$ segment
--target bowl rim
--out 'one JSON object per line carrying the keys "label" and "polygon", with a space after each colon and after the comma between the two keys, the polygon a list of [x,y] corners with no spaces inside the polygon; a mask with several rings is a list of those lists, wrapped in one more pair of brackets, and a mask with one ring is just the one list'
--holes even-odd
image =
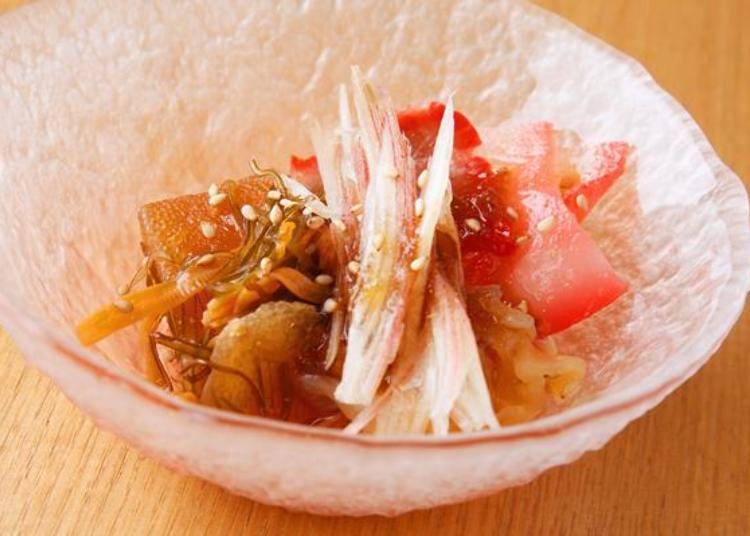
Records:
{"label": "bowl rim", "polygon": [[[729,199],[742,201],[729,209],[737,213],[722,220],[729,226],[730,221],[742,221],[743,225],[728,228],[731,233],[732,273],[720,292],[730,287],[738,289],[731,302],[725,301],[711,313],[704,326],[724,326],[716,333],[704,338],[705,327],[686,343],[680,365],[657,381],[651,378],[613,393],[601,399],[592,399],[553,415],[542,417],[530,422],[501,428],[495,431],[450,434],[446,436],[374,436],[345,434],[340,431],[232,413],[183,401],[151,384],[136,374],[121,368],[62,334],[46,321],[29,313],[0,288],[0,318],[13,334],[38,337],[52,351],[65,357],[76,366],[128,388],[133,395],[166,409],[179,411],[191,419],[203,421],[208,419],[219,425],[226,425],[249,431],[287,435],[300,440],[311,439],[332,440],[362,447],[385,447],[442,448],[511,441],[549,436],[643,404],[640,415],[655,405],[705,363],[718,348],[742,312],[750,283],[750,212],[746,190],[740,179],[719,157],[698,125],[681,104],[661,87],[638,61],[581,29],[560,16],[524,0],[520,5],[535,16],[546,19],[575,38],[585,38],[587,42],[627,66],[632,77],[660,99],[665,107],[671,110],[687,130],[718,183],[732,190]],[[749,254],[737,255],[738,250]]]}

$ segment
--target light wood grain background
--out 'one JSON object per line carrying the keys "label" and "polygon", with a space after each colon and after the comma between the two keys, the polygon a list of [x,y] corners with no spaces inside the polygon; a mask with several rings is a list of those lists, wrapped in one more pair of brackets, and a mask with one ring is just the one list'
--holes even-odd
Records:
{"label": "light wood grain background", "polygon": [[[139,455],[108,433],[100,432],[63,397],[50,381],[25,365],[12,341],[0,331],[0,534],[237,534],[509,534],[750,534],[750,358],[750,315],[744,315],[716,356],[702,371],[652,412],[629,427],[599,452],[588,454],[573,465],[552,470],[529,485],[466,504],[413,513],[393,519],[322,518],[292,513],[241,499],[197,479],[176,474]],[[750,19],[750,0],[538,0],[544,5],[642,61],[658,81],[690,110],[726,162],[742,176],[750,180],[750,34],[745,27]],[[22,2],[0,0],[0,11]]]}

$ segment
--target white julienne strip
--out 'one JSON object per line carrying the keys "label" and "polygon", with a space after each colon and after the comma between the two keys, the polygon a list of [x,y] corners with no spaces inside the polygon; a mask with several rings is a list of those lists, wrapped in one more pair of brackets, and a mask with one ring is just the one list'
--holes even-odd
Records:
{"label": "white julienne strip", "polygon": [[346,188],[335,158],[336,141],[331,133],[323,131],[318,123],[314,123],[312,127],[311,136],[317,163],[326,197],[326,201],[331,217],[341,219],[346,211]]}
{"label": "white julienne strip", "polygon": [[408,143],[399,130],[396,114],[389,103],[381,105],[375,92],[355,67],[353,71],[353,96],[367,169],[368,182],[364,200],[360,238],[359,281],[352,297],[347,342],[347,350],[341,381],[335,393],[336,399],[343,404],[371,405],[387,368],[396,357],[404,331],[407,301],[414,279],[414,274],[408,267],[413,260],[415,233],[414,206],[416,195],[415,165],[410,153]]}
{"label": "white julienne strip", "polygon": [[331,218],[331,212],[328,206],[324,203],[304,185],[295,179],[284,174],[282,177],[286,188],[292,195],[301,199],[305,200],[305,206],[310,207],[313,213],[326,219]]}
{"label": "white julienne strip", "polygon": [[430,302],[424,336],[426,342],[420,347],[404,348],[417,355],[407,356],[415,362],[413,372],[402,380],[377,413],[374,433],[391,434],[424,433],[428,419],[432,420],[435,433],[447,433],[449,426],[449,414],[464,382],[465,372],[459,359],[460,345],[453,344],[458,336],[453,326],[451,308],[463,308],[460,299],[438,272],[429,270],[428,261],[432,252],[436,227],[445,210],[445,202],[450,190],[450,166],[452,159],[454,131],[453,99],[449,99],[440,125],[427,175],[427,180],[421,191],[425,209],[417,228],[417,251],[415,257],[425,259],[424,266],[417,275],[410,299],[407,321],[420,322],[428,279],[433,274],[435,299]]}
{"label": "white julienne strip", "polygon": [[408,268],[403,258],[404,225],[411,212],[403,204],[410,202],[402,195],[407,172],[402,158],[396,158],[393,128],[386,126],[382,138],[377,166],[370,179],[365,198],[360,250],[360,286],[353,297],[346,357],[341,381],[335,393],[336,399],[342,403],[366,405],[371,403],[388,366],[395,357],[403,330],[403,319],[405,307],[405,288]]}
{"label": "white julienne strip", "polygon": [[[478,431],[484,429],[496,429],[500,427],[493,409],[490,395],[484,375],[478,350],[472,331],[471,338],[466,340],[463,355],[467,368],[467,373],[465,382],[451,414],[452,419],[461,431]],[[465,315],[463,308],[461,312]]]}
{"label": "white julienne strip", "polygon": [[[463,285],[458,251],[451,262],[441,268],[447,271],[448,281],[440,271],[433,271],[434,300],[430,302],[424,344],[416,357],[417,363],[411,376],[388,390],[380,401],[361,413],[346,429],[350,432],[357,432],[366,426],[370,419],[375,419],[373,430],[374,434],[397,434],[424,433],[429,419],[434,434],[448,434],[451,417],[460,429],[467,431],[499,427],[483,374],[473,329],[457,289]],[[436,145],[423,195],[430,200],[424,204],[434,210],[433,215],[427,212],[419,230],[419,239],[431,246],[436,224],[457,241],[455,225],[450,213],[450,188],[448,175],[451,158],[452,138],[445,137],[446,128],[452,134],[452,105],[448,103]]]}
{"label": "white julienne strip", "polygon": [[[312,128],[312,139],[319,170],[329,209],[329,217],[342,220],[347,207],[346,187],[338,167],[335,161],[335,153],[336,145],[332,135],[322,132],[317,122]],[[326,353],[325,364],[326,370],[332,365],[338,354],[345,323],[345,311],[343,307],[338,307],[332,314],[329,342]],[[339,265],[343,266],[348,261],[343,258],[345,249],[343,243],[344,237],[335,229],[331,227],[332,236],[339,260]],[[345,284],[346,278],[339,272],[337,279],[337,292],[341,292],[340,286]]]}
{"label": "white julienne strip", "polygon": [[423,388],[430,405],[430,418],[432,422],[433,433],[440,435],[448,434],[451,411],[464,386],[467,374],[467,363],[464,357],[472,346],[477,348],[471,324],[466,314],[462,301],[455,290],[440,274],[436,272],[433,282],[434,299],[430,310],[429,321],[433,349],[427,356],[429,360],[424,367],[424,383]]}
{"label": "white julienne strip", "polygon": [[433,279],[434,298],[430,300],[427,322],[423,335],[421,347],[415,350],[420,354],[416,358],[416,369],[408,379],[393,388],[377,412],[373,432],[378,435],[421,434],[427,431],[429,421],[432,425],[432,433],[443,436],[449,432],[451,413],[465,383],[467,372],[467,364],[463,356],[466,347],[475,344],[472,329],[464,311],[462,302],[456,291],[437,271]]}
{"label": "white julienne strip", "polygon": [[346,86],[342,83],[339,87],[339,136],[341,140],[341,172],[345,180],[350,182],[352,188],[356,191],[364,191],[366,184],[366,178],[364,173],[359,173],[355,161],[355,147],[359,142],[354,138],[357,133],[352,124],[351,114]]}
{"label": "white julienne strip", "polygon": [[[342,84],[339,88],[339,112],[340,122],[338,132],[340,155],[338,170],[331,169],[333,162],[327,162],[327,175],[333,175],[323,184],[331,183],[332,194],[336,200],[338,213],[336,218],[348,221],[348,234],[337,229],[332,229],[340,268],[337,274],[336,293],[340,305],[332,314],[329,342],[324,365],[326,370],[332,366],[338,355],[348,317],[348,300],[351,294],[351,279],[343,268],[351,262],[359,231],[357,219],[351,217],[351,209],[361,198],[360,192],[366,181],[362,170],[355,166],[355,133],[352,126],[346,87]],[[329,154],[325,157],[331,159],[333,155]]]}
{"label": "white julienne strip", "polygon": [[361,140],[364,150],[368,169],[372,175],[378,164],[379,147],[381,138],[379,134],[379,123],[383,121],[377,102],[377,98],[373,89],[364,77],[358,67],[354,66],[352,70],[353,99],[361,135]]}
{"label": "white julienne strip", "polygon": [[444,207],[444,200],[449,190],[450,180],[450,167],[452,159],[454,136],[454,112],[452,98],[448,98],[427,172],[427,183],[423,186],[421,197],[424,202],[425,210],[420,220],[417,231],[418,241],[416,256],[426,258],[431,254],[435,230]]}
{"label": "white julienne strip", "polygon": [[[408,348],[407,352],[420,354],[407,357],[415,363],[414,370],[406,376],[394,378],[399,384],[362,412],[346,429],[351,433],[356,433],[366,426],[377,415],[375,433],[413,433],[422,432],[435,402],[435,421],[441,433],[447,432],[450,411],[463,383],[463,375],[459,369],[455,375],[451,372],[461,366],[451,368],[450,364],[440,366],[439,362],[454,363],[457,355],[450,343],[453,334],[444,304],[439,307],[435,328],[439,331],[437,343],[429,333],[428,343],[420,347]],[[425,210],[418,224],[416,258],[425,259],[424,267],[418,272],[410,297],[407,322],[411,319],[415,324],[412,328],[419,329],[416,323],[422,318],[422,307],[429,274],[428,261],[432,250],[436,226],[445,208],[445,201],[449,191],[454,129],[453,104],[449,99],[437,136],[427,180],[422,189],[422,199],[425,205]],[[449,299],[450,307],[463,307],[456,295],[456,301]],[[422,381],[433,385],[428,394],[422,386]],[[362,237],[370,236],[370,230],[365,224]],[[374,117],[368,113],[361,113],[365,118]],[[445,283],[440,288],[442,292],[449,284]]]}

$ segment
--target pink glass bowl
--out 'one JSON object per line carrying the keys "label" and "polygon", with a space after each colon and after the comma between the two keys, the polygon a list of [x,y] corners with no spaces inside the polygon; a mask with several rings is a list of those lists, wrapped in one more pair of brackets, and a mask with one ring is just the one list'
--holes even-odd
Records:
{"label": "pink glass bowl", "polygon": [[[388,514],[464,500],[528,481],[548,468],[573,461],[588,450],[599,448],[631,421],[655,405],[700,368],[721,343],[742,310],[749,283],[750,243],[747,196],[741,182],[718,158],[693,120],[637,63],[554,16],[526,3],[465,1],[408,4],[365,2],[252,3],[223,1],[185,4],[158,2],[111,3],[105,11],[89,2],[39,2],[0,17],[0,252],[6,260],[0,275],[0,320],[32,363],[52,378],[74,403],[101,425],[151,457],[259,501],[317,513]],[[490,433],[452,436],[446,439],[347,437],[338,433],[229,414],[181,402],[141,380],[133,370],[138,358],[132,332],[119,334],[91,352],[75,342],[70,328],[131,274],[139,254],[135,209],[147,200],[205,188],[212,181],[244,175],[252,154],[269,164],[284,165],[288,154],[308,152],[305,121],[312,111],[323,120],[332,116],[335,89],[356,62],[402,106],[456,91],[458,107],[488,128],[509,119],[549,120],[592,141],[625,140],[637,147],[628,176],[587,224],[633,290],[616,305],[559,337],[560,348],[589,358],[588,386],[576,405],[536,421]]]}

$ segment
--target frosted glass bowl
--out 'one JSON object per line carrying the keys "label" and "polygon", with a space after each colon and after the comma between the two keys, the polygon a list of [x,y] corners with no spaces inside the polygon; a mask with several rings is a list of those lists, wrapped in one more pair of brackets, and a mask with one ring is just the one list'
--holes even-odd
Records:
{"label": "frosted glass bowl", "polygon": [[[748,288],[750,256],[747,196],[737,177],[721,163],[692,119],[638,64],[558,18],[528,4],[507,2],[377,3],[253,3],[222,1],[201,3],[135,2],[110,4],[104,11],[89,2],[38,2],[0,18],[0,253],[6,261],[0,275],[0,320],[32,363],[52,378],[73,402],[100,424],[154,459],[260,501],[318,513],[389,514],[472,498],[530,480],[549,467],[573,461],[587,450],[597,449],[633,419],[643,414],[699,369],[724,338],[741,311]],[[210,182],[245,174],[252,154],[269,164],[284,165],[288,154],[309,151],[304,123],[310,111],[326,120],[334,110],[334,89],[356,62],[402,106],[456,91],[457,104],[492,138],[491,127],[509,119],[544,119],[579,133],[588,141],[626,140],[636,147],[630,173],[587,224],[633,290],[613,307],[558,337],[560,346],[590,359],[587,387],[577,405],[535,421],[489,433],[452,436],[444,439],[347,437],[339,433],[240,416],[183,403],[141,380],[133,370],[137,355],[131,332],[117,335],[92,352],[75,343],[70,327],[130,274],[139,254],[135,209],[147,200],[205,188]]]}

